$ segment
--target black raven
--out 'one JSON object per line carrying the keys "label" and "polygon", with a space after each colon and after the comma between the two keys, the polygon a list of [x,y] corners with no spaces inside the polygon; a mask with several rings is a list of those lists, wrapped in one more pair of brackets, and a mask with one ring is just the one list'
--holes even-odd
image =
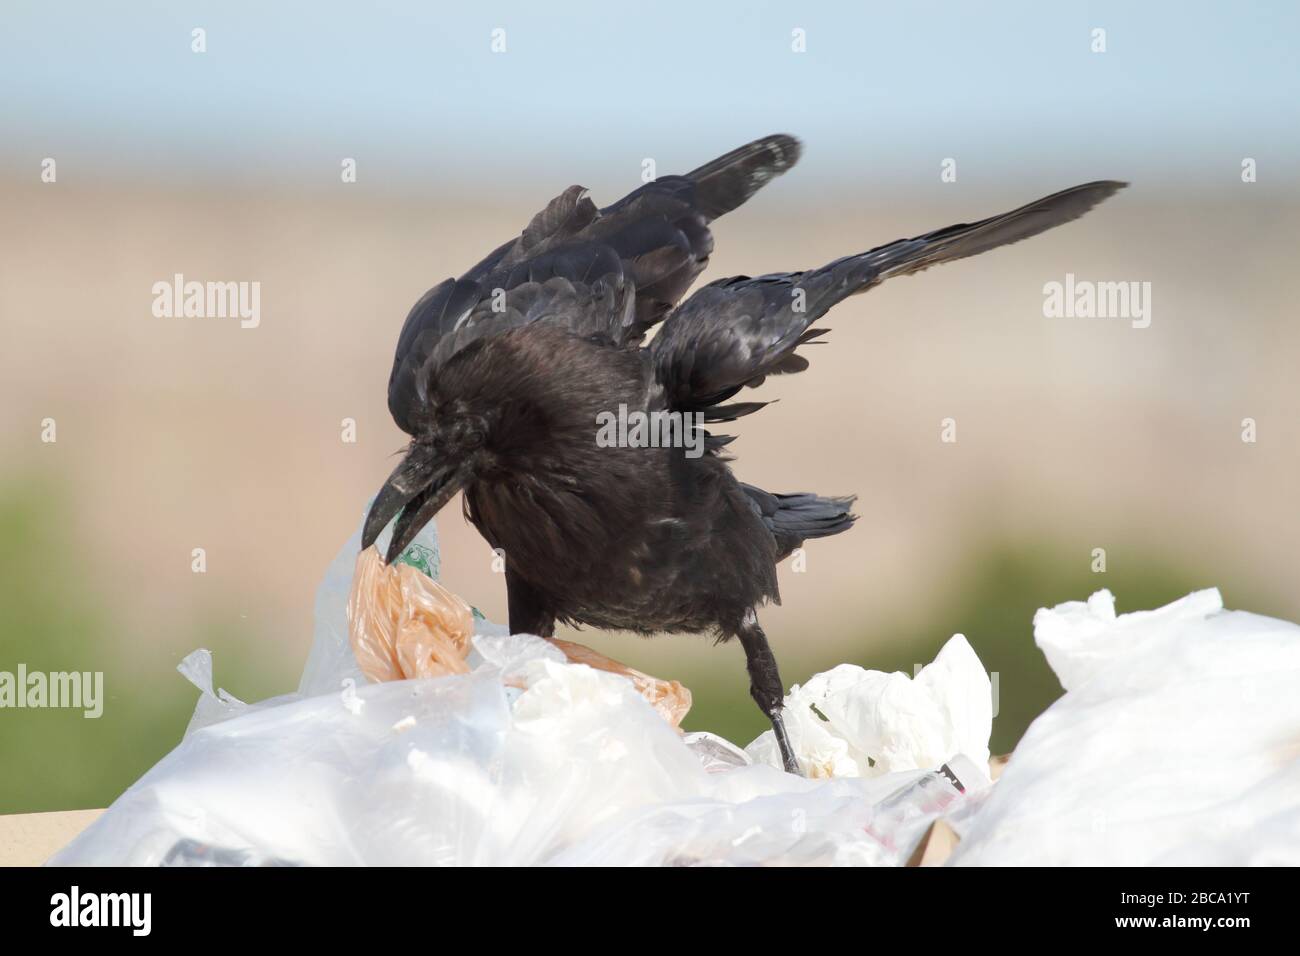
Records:
{"label": "black raven", "polygon": [[[657,178],[601,210],[575,185],[550,202],[523,230],[458,279],[448,279],[419,299],[401,329],[389,385],[389,411],[411,440],[407,454],[376,497],[364,526],[363,549],[397,516],[386,559],[392,561],[457,491],[463,491],[465,515],[504,557],[510,631],[552,637],[556,621],[643,633],[712,632],[720,641],[738,637],[746,653],[752,696],[771,721],[788,772],[799,770],[781,720],[784,688],[755,609],[779,598],[776,565],[807,539],[837,534],[852,524],[851,498],[769,493],[736,480],[721,450],[731,437],[707,433],[703,427],[755,412],[765,403],[730,400],[769,375],[802,371],[809,363],[796,349],[825,333],[813,326],[833,305],[886,279],[993,249],[1073,220],[1125,184],[1107,181],[1076,186],[1005,214],[895,242],[808,271],[719,279],[677,304],[707,264],[714,245],[709,225],[796,163],[802,147],[792,136],[776,135],[754,141],[687,174]],[[615,413],[676,421],[675,442],[598,442],[598,422]],[[662,328],[647,346],[646,333],[662,320]]]}

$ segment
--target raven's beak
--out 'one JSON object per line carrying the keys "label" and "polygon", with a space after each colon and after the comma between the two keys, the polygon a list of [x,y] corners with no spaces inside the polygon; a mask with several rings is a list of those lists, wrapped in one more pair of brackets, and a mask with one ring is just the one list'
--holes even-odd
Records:
{"label": "raven's beak", "polygon": [[362,550],[372,546],[393,517],[400,512],[385,559],[389,564],[402,553],[423,527],[464,485],[468,476],[468,467],[459,463],[444,465],[435,464],[432,449],[417,444],[390,476],[373,503],[363,528]]}

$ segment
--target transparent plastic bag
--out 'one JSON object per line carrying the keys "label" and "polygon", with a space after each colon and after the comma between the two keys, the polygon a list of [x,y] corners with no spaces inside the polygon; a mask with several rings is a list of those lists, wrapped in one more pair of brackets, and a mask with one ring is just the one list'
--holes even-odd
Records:
{"label": "transparent plastic bag", "polygon": [[[211,654],[196,651],[180,668],[202,690],[195,717],[184,740],[50,863],[121,865],[435,865],[512,864],[697,865],[840,864],[902,865],[933,819],[959,805],[965,794],[940,807],[921,769],[863,779],[807,780],[755,762],[741,748],[709,733],[682,734],[674,727],[689,706],[689,691],[676,682],[653,679],[578,645],[512,634],[470,612],[471,637],[465,635],[465,604],[436,585],[438,542],[432,524],[417,538],[411,558],[387,569],[358,555],[359,532],[341,549],[318,590],[315,640],[297,693],[250,704],[214,688]],[[370,682],[365,671],[390,676],[445,666],[447,674]],[[359,645],[377,648],[365,666],[356,659],[352,629]],[[354,601],[356,629],[347,626],[348,597]]]}
{"label": "transparent plastic bag", "polygon": [[[358,541],[353,536],[321,586],[315,644],[298,694],[250,704],[213,689],[210,654],[195,652],[182,667],[203,692],[187,737],[50,863],[170,865],[892,865],[941,861],[955,840],[949,864],[1300,863],[1300,761],[1293,742],[1300,738],[1300,626],[1223,609],[1217,592],[1200,592],[1157,611],[1117,617],[1109,593],[1038,612],[1034,634],[1068,691],[1032,725],[996,784],[989,783],[987,675],[964,640],[955,637],[916,678],[838,667],[793,690],[786,703],[800,758],[831,777],[811,780],[780,772],[764,736],[744,750],[710,733],[680,734],[622,665],[574,663],[558,645],[475,618],[463,674],[369,683],[351,654],[344,612]],[[436,538],[416,557],[436,571]]]}
{"label": "transparent plastic bag", "polygon": [[53,860],[53,864],[207,865],[740,864],[902,864],[940,807],[920,806],[903,821],[892,805],[876,813],[873,805],[925,775],[919,772],[881,778],[814,782],[762,765],[709,774],[695,752],[624,677],[567,661],[553,645],[536,637],[474,637],[477,665],[469,675],[375,684],[252,710],[194,732]]}
{"label": "transparent plastic bag", "polygon": [[551,643],[562,651],[570,662],[584,665],[628,678],[641,696],[666,720],[675,727],[679,725],[690,709],[692,699],[690,691],[676,680],[662,680],[643,673],[605,656],[584,645],[554,638]]}

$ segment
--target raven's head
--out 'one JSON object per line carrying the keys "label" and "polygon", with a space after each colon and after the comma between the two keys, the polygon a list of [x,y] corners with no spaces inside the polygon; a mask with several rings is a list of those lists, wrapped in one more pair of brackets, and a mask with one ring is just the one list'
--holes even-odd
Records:
{"label": "raven's head", "polygon": [[599,497],[606,484],[611,498],[621,498],[629,473],[641,468],[636,449],[597,448],[598,413],[639,397],[646,387],[647,365],[639,351],[614,349],[571,334],[566,328],[537,323],[476,339],[445,361],[434,360],[416,379],[401,423],[413,437],[405,456],[377,495],[363,527],[362,548],[369,548],[392,519],[397,518],[385,561],[398,557],[422,529],[461,489],[473,494],[479,487],[527,487],[522,497],[530,501],[559,494],[565,504],[541,512],[548,518]]}
{"label": "raven's head", "polygon": [[461,490],[468,490],[477,483],[506,480],[518,472],[537,472],[536,457],[553,434],[545,409],[564,404],[563,380],[550,374],[547,359],[554,357],[562,331],[534,330],[542,334],[522,335],[523,329],[496,335],[484,335],[456,350],[449,359],[436,353],[416,375],[399,423],[413,436],[404,458],[389,477],[372,504],[362,531],[362,550],[373,545],[389,522],[396,518],[384,561],[392,563],[431,519]]}
{"label": "raven's head", "polygon": [[370,547],[394,516],[398,516],[385,558],[389,564],[403,552],[420,531],[488,462],[490,456],[485,447],[491,423],[489,415],[477,412],[461,401],[433,407],[422,419],[403,460],[392,473],[373,502],[363,529],[362,549]]}

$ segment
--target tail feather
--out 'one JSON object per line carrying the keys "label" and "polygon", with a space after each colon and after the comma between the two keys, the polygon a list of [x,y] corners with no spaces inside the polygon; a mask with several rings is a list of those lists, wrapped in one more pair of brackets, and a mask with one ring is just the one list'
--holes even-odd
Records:
{"label": "tail feather", "polygon": [[778,560],[785,558],[808,539],[826,537],[840,533],[852,526],[857,517],[849,511],[856,499],[852,496],[827,498],[811,493],[780,494],[767,492],[754,486],[742,484],[743,489],[777,543]]}

